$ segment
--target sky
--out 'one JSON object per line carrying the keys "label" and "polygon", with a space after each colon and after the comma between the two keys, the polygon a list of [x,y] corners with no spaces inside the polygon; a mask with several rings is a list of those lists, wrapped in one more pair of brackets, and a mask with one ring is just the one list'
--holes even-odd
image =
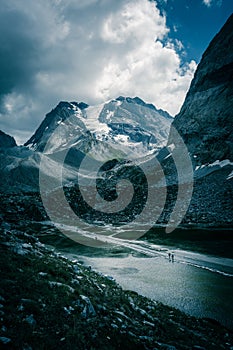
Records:
{"label": "sky", "polygon": [[143,100],[167,111],[173,116],[178,113],[183,102],[196,68],[205,49],[233,11],[233,0],[59,0],[1,0],[0,15],[0,129],[15,137],[19,145],[28,139],[43,120],[45,115],[61,101],[83,101],[91,105],[98,104],[122,95],[134,97],[139,96]]}

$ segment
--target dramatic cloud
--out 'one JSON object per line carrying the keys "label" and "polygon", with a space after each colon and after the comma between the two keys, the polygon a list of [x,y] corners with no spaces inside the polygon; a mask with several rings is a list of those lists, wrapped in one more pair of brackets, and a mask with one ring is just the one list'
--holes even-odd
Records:
{"label": "dramatic cloud", "polygon": [[50,110],[61,100],[82,100],[90,104],[96,104],[120,95],[139,96],[148,102],[154,103],[158,108],[162,108],[173,114],[177,113],[183,101],[197,64],[193,61],[189,62],[182,66],[181,59],[184,49],[181,41],[169,39],[169,29],[166,24],[166,18],[158,10],[155,2],[144,0],[37,0],[36,2],[28,0],[2,0],[0,11],[0,128],[25,141],[43,119],[45,113]]}

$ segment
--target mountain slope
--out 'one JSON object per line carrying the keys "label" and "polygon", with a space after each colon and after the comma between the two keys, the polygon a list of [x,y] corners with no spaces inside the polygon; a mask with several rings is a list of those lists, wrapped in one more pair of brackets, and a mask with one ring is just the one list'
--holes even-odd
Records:
{"label": "mountain slope", "polygon": [[[233,221],[232,209],[233,205],[233,111],[233,49],[233,14],[220,31],[211,42],[204,54],[195,74],[186,98],[180,112],[175,118],[172,125],[176,128],[184,140],[189,152],[195,170],[194,177],[194,190],[190,207],[187,215],[185,221],[211,226],[232,227]],[[172,131],[169,136],[168,146],[174,144],[175,140]]]}
{"label": "mountain slope", "polygon": [[[76,131],[76,135],[81,134],[77,131],[84,130],[85,132],[85,126],[79,117],[81,114],[82,109],[88,107],[84,103],[79,104],[75,102],[70,102],[72,103],[61,101],[52,111],[48,113],[36,131],[32,136],[25,144],[25,146],[29,146],[34,150],[39,152],[43,151],[45,145],[52,133],[58,126],[58,125],[62,124],[73,115],[77,116],[75,123],[72,127]],[[62,142],[62,134],[61,136],[61,140],[59,140],[58,147]]]}
{"label": "mountain slope", "polygon": [[233,14],[220,31],[214,38],[203,55],[202,59],[196,71],[188,93],[180,112],[175,118],[173,124],[182,136],[189,150],[197,165],[212,163],[217,160],[222,160],[226,159],[233,160],[233,95]]}

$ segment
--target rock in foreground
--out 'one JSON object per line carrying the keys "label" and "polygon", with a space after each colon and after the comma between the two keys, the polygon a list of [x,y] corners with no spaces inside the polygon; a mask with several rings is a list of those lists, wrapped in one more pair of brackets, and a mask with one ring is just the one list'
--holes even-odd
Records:
{"label": "rock in foreground", "polygon": [[232,333],[216,322],[187,316],[179,311],[143,297],[134,292],[125,291],[110,278],[95,272],[76,261],[71,261],[44,247],[36,238],[16,229],[10,231],[6,224],[1,230],[1,253],[0,257],[1,267],[0,308],[0,340],[1,348],[10,349],[153,349],[232,349],[233,343]]}

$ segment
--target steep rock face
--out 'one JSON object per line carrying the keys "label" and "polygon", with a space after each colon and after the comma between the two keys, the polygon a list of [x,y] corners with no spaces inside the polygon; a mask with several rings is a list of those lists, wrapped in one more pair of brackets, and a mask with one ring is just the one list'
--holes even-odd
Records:
{"label": "steep rock face", "polygon": [[[82,103],[70,102],[72,103],[61,101],[52,111],[47,114],[45,118],[42,122],[39,127],[29,140],[25,144],[25,146],[29,146],[33,149],[37,151],[43,151],[45,145],[52,133],[60,123],[62,123],[71,116],[75,114],[79,115],[83,109],[89,106],[81,102]],[[85,128],[84,125],[78,117],[76,120],[76,128],[82,129]]]}
{"label": "steep rock face", "polygon": [[[228,159],[233,161],[233,84],[233,14],[220,31],[214,38],[205,52],[197,69],[184,103],[179,114],[175,118],[173,124],[182,136],[193,158],[194,164],[198,165],[212,163],[217,160],[221,160]],[[173,140],[170,138],[170,144]]]}
{"label": "steep rock face", "polygon": [[[192,199],[187,213],[182,223],[185,223],[211,227],[223,227],[232,228],[233,220],[232,210],[233,204],[233,124],[232,120],[233,116],[233,36],[233,14],[211,42],[205,52],[197,69],[184,103],[179,114],[174,118],[173,125],[182,137],[188,149],[192,162],[194,170]],[[176,134],[172,128],[169,137],[167,147],[171,149],[178,149],[179,145]],[[169,158],[164,158],[165,167],[172,180],[174,175],[174,171],[169,163]],[[186,168],[184,164],[183,171],[185,175]]]}
{"label": "steep rock face", "polygon": [[15,139],[11,136],[7,134],[0,130],[0,148],[9,148],[17,146]]}

